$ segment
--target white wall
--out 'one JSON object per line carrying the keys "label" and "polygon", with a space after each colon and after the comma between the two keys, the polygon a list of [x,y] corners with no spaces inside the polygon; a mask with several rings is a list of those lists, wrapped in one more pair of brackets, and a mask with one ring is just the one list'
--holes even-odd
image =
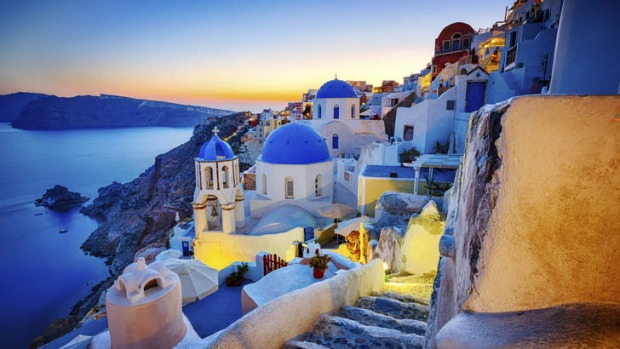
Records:
{"label": "white wall", "polygon": [[204,339],[196,343],[187,343],[198,347],[219,348],[246,348],[250,349],[279,348],[289,339],[308,331],[322,313],[334,312],[346,304],[352,305],[360,297],[379,291],[384,283],[383,261],[379,260],[372,260],[369,264],[345,271],[339,271],[334,277],[294,291],[271,301],[247,314],[224,330]]}
{"label": "white wall", "polygon": [[432,100],[425,100],[408,108],[398,108],[397,113],[395,127],[395,136],[403,137],[404,125],[414,125],[414,137],[411,143],[422,153],[428,153],[433,152],[433,147],[436,141],[444,142],[449,139],[452,128],[452,118],[454,112],[446,109],[447,100],[455,100],[456,88],[451,88],[442,94],[438,99]]}
{"label": "white wall", "polygon": [[[315,98],[313,105],[313,119],[327,120],[329,121],[334,120],[334,108],[337,104],[339,107],[339,120],[359,119],[359,98]],[[319,119],[318,110],[319,105],[321,108],[321,118]],[[351,115],[351,109],[352,105],[354,109],[354,116]]]}
{"label": "white wall", "polygon": [[620,65],[618,61],[620,50],[617,44],[617,20],[620,13],[620,1],[597,1],[595,6],[591,1],[582,0],[564,1],[562,9],[555,53],[556,60],[553,67],[553,74],[550,92],[555,93],[600,94],[616,94],[620,92]]}

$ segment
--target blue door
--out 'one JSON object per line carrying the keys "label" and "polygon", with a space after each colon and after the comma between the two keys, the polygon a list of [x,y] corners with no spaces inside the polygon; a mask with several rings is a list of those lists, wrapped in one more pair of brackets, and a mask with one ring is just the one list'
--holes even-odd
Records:
{"label": "blue door", "polygon": [[467,82],[466,103],[466,112],[471,112],[476,111],[484,105],[486,82]]}
{"label": "blue door", "polygon": [[189,242],[187,241],[182,241],[182,244],[183,256],[187,257],[188,255],[189,257]]}

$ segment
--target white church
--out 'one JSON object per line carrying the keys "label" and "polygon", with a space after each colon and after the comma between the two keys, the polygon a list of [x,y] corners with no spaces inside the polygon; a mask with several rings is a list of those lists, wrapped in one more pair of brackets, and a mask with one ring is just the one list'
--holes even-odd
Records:
{"label": "white church", "polygon": [[313,119],[300,121],[312,127],[322,136],[326,139],[331,157],[337,157],[351,155],[359,155],[362,147],[375,141],[387,141],[383,120],[364,120],[360,118],[360,100],[352,86],[345,81],[334,79],[323,84],[317,92],[313,105]]}

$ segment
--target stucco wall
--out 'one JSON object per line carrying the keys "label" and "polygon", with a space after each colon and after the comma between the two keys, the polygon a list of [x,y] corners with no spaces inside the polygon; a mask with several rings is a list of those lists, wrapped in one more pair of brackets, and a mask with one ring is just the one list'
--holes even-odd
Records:
{"label": "stucco wall", "polygon": [[[617,62],[619,50],[617,45],[609,45],[617,40],[617,19],[620,12],[620,1],[597,1],[595,7],[591,1],[580,0],[564,1],[560,21],[560,29],[557,35],[558,44],[555,51],[556,60],[553,67],[553,76],[550,91],[554,93],[570,93],[609,94],[618,93],[620,89],[620,66]],[[610,65],[606,62],[615,62]]]}
{"label": "stucco wall", "polygon": [[[269,199],[275,201],[285,200],[285,179],[290,176],[293,180],[294,188],[294,199],[313,199],[317,198],[315,194],[315,179],[318,174],[322,175],[321,197],[331,197],[333,192],[333,160],[318,163],[303,165],[277,164],[271,164],[258,160],[256,171],[257,188],[256,193]],[[267,194],[263,195],[264,186],[262,174],[265,174],[267,179]]]}
{"label": "stucco wall", "polygon": [[456,90],[452,88],[443,93],[437,100],[425,100],[408,108],[401,107],[397,109],[397,113],[395,125],[395,136],[403,137],[404,125],[414,125],[414,132],[412,144],[422,153],[429,153],[433,151],[433,146],[437,140],[443,142],[449,139],[452,128],[452,118],[454,111],[446,110],[447,101],[455,99]]}
{"label": "stucco wall", "polygon": [[393,191],[407,193],[413,193],[414,185],[414,179],[394,178],[381,178],[367,177],[360,175],[358,179],[358,210],[363,214],[374,216],[375,210],[375,206],[382,194],[387,191]]}
{"label": "stucco wall", "polygon": [[201,234],[199,239],[195,241],[195,258],[212,267],[220,270],[235,262],[239,261],[254,262],[257,254],[263,251],[274,253],[288,261],[294,257],[294,241],[303,241],[304,235],[303,228],[295,228],[290,231],[278,234],[272,234],[255,236],[238,234],[210,233]]}
{"label": "stucco wall", "polygon": [[620,280],[617,265],[620,223],[616,218],[620,216],[620,176],[616,173],[620,163],[620,123],[617,118],[620,111],[620,96],[597,97],[591,96],[529,96],[516,99],[502,119],[502,133],[496,144],[501,164],[497,174],[500,185],[495,208],[491,215],[487,236],[480,252],[476,288],[464,305],[465,310],[480,312],[502,312],[541,308],[570,303],[620,303]]}
{"label": "stucco wall", "polygon": [[251,349],[274,348],[279,348],[289,339],[310,330],[320,314],[328,312],[334,312],[339,309],[345,304],[353,304],[358,298],[380,290],[384,282],[384,274],[382,260],[374,260],[369,264],[345,271],[341,271],[332,278],[314,284],[308,287],[294,291],[271,301],[247,314],[223,331],[202,340],[200,345],[211,348],[247,348]]}

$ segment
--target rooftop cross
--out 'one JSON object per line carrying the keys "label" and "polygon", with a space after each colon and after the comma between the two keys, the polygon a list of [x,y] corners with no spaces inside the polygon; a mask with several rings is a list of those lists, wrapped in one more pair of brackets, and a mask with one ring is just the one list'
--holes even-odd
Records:
{"label": "rooftop cross", "polygon": [[220,130],[216,127],[218,126],[214,127],[212,131],[215,136],[217,136]]}

